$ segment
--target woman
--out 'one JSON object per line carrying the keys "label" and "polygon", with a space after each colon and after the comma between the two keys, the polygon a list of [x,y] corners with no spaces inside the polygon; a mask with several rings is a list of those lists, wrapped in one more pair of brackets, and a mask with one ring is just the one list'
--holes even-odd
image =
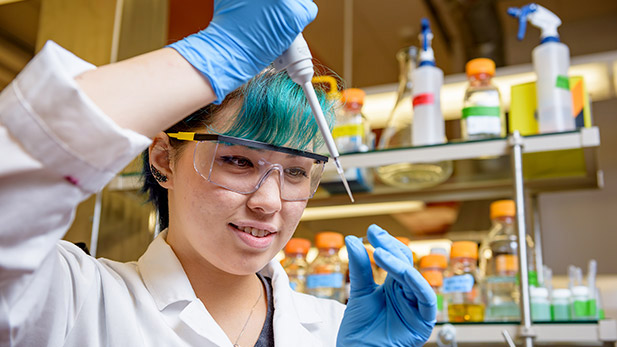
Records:
{"label": "woman", "polygon": [[[292,292],[279,264],[270,261],[292,235],[308,199],[316,187],[323,158],[308,152],[314,143],[297,135],[317,133],[313,124],[305,129],[310,116],[299,91],[284,75],[266,71],[237,92],[225,97],[276,58],[317,13],[312,1],[216,1],[214,19],[207,29],[162,50],[97,69],[50,43],[0,96],[0,137],[5,159],[0,167],[2,215],[0,221],[0,346],[244,346],[395,345],[406,346],[420,344],[427,339],[434,323],[435,299],[430,288],[411,266],[410,251],[375,226],[368,229],[369,240],[378,248],[374,257],[391,275],[382,287],[372,282],[369,258],[357,237],[346,239],[350,254],[351,298],[346,308],[337,303]],[[59,240],[70,226],[76,204],[105,185],[129,160],[149,145],[148,163],[156,182],[150,186],[168,198],[168,228],[135,264],[92,259],[70,244]],[[164,133],[160,132],[200,107],[213,102],[222,106],[210,106]],[[245,173],[252,167],[259,180]],[[291,99],[281,98],[286,90]]]}

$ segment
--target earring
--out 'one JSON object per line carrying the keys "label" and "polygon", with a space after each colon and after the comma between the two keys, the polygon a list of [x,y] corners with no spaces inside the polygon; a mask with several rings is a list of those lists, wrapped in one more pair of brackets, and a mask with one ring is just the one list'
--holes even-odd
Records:
{"label": "earring", "polygon": [[151,164],[150,167],[152,174],[157,181],[160,182],[165,182],[168,180],[167,176],[163,174]]}

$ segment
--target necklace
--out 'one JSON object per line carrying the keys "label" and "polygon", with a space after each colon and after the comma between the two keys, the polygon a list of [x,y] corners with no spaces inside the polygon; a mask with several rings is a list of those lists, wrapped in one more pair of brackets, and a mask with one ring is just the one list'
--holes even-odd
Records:
{"label": "necklace", "polygon": [[248,316],[242,328],[233,345],[233,347],[239,347],[238,342],[240,338],[244,332],[257,305],[260,301],[263,295],[263,288],[260,288],[260,294],[257,300],[252,307]]}

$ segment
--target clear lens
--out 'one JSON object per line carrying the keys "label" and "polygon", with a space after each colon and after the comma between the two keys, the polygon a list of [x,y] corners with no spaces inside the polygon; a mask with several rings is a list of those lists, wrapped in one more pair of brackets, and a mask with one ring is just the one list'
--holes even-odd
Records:
{"label": "clear lens", "polygon": [[197,143],[194,154],[194,166],[197,172],[205,179],[219,186],[239,193],[246,194],[255,192],[265,180],[271,177],[278,180],[280,184],[281,198],[285,200],[305,200],[312,197],[319,183],[324,167],[324,163],[308,157],[241,145],[232,144],[220,141],[203,141]]}

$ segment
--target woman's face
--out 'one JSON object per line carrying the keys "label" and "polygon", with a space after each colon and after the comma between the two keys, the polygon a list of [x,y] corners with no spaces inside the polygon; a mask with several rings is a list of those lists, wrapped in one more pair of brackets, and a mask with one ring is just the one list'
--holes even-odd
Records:
{"label": "woman's face", "polygon": [[167,240],[181,260],[194,262],[235,275],[253,274],[262,268],[284,247],[296,228],[307,202],[303,201],[285,201],[280,198],[279,178],[276,171],[269,175],[257,191],[249,194],[241,194],[218,186],[206,180],[195,171],[193,164],[193,155],[196,143],[190,141],[181,152],[172,159],[172,174],[169,180],[169,231]]}

